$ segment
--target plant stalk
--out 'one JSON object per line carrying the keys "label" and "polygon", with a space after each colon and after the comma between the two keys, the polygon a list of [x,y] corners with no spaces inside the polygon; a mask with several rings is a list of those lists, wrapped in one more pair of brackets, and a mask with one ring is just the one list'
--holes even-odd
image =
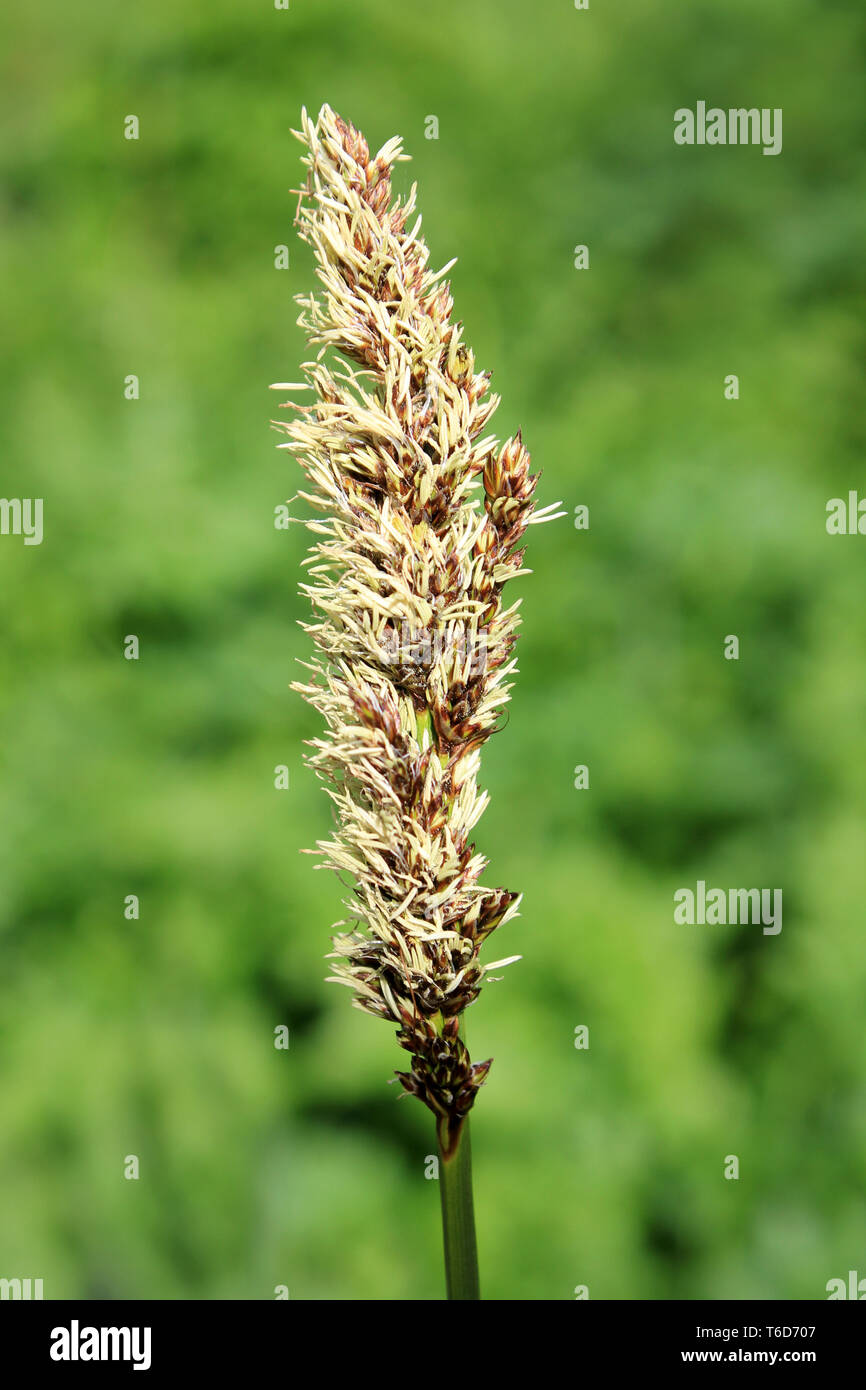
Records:
{"label": "plant stalk", "polygon": [[442,1214],[447,1300],[480,1300],[480,1294],[473,1200],[469,1120],[465,1118],[456,1136],[448,1134],[446,1126],[439,1126],[439,1180]]}

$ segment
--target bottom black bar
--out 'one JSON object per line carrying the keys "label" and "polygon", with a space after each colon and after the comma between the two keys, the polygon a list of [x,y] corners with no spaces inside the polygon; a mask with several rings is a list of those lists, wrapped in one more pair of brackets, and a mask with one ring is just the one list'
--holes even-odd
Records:
{"label": "bottom black bar", "polygon": [[[153,1376],[188,1372],[223,1379],[235,1372],[285,1372],[297,1366],[297,1357],[321,1357],[321,1369],[331,1376],[343,1365],[355,1372],[360,1354],[370,1365],[395,1359],[404,1365],[416,1336],[405,1316],[392,1322],[385,1308],[371,1316],[371,1303],[233,1302],[6,1302],[0,1303],[0,1327],[5,1365],[58,1378],[99,1376],[100,1370]],[[641,1369],[665,1372],[675,1367],[806,1366],[824,1375],[860,1362],[865,1324],[858,1310],[833,1301],[801,1302],[636,1303],[584,1301],[562,1306],[558,1317],[540,1312],[548,1304],[528,1303],[524,1316],[511,1315],[504,1341],[496,1340],[501,1352],[523,1344],[536,1363],[540,1352],[546,1364],[560,1337],[567,1340],[572,1357],[578,1349],[581,1366],[591,1354],[597,1370]],[[493,1350],[485,1337],[486,1313],[481,1307],[472,1322],[453,1308],[437,1334],[430,1323],[412,1319],[417,1329],[424,1325],[422,1362],[430,1371],[440,1351],[444,1365],[453,1365],[462,1335],[485,1356]],[[363,1308],[362,1342],[351,1335],[355,1308]],[[498,1328],[498,1318],[492,1312],[490,1328]]]}

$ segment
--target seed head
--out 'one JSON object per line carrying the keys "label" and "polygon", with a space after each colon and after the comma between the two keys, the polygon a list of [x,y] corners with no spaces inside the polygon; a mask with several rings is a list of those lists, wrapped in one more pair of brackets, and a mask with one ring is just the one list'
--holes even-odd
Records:
{"label": "seed head", "polygon": [[307,477],[315,541],[307,561],[314,621],[303,625],[317,648],[308,680],[294,686],[324,718],[325,734],[312,742],[308,763],[325,782],[338,814],[334,836],[317,844],[324,865],[353,880],[347,920],[337,923],[331,979],[351,987],[358,1008],[393,1023],[412,1064],[398,1079],[435,1113],[446,1150],[455,1140],[491,1062],[473,1063],[458,1032],[460,1015],[477,997],[485,974],[495,967],[481,964],[478,950],[491,932],[517,914],[517,895],[479,882],[487,863],[470,838],[488,800],[477,784],[481,746],[496,728],[510,692],[519,605],[503,606],[504,584],[523,570],[521,542],[530,521],[548,519],[553,508],[532,514],[536,481],[520,434],[501,445],[484,430],[499,402],[451,318],[452,300],[445,269],[433,274],[415,210],[416,186],[404,201],[392,195],[391,172],[403,155],[400,138],[392,138],[373,157],[362,134],[325,105],[314,124],[303,111],[301,132],[308,174],[298,209],[299,235],[313,247],[321,291],[302,298],[299,322],[320,354],[302,369],[313,403],[288,405],[294,416],[280,424]]}

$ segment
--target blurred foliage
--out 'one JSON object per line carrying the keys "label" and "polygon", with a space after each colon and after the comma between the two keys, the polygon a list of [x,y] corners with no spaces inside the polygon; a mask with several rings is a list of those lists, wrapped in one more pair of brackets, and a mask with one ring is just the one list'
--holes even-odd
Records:
{"label": "blurred foliage", "polygon": [[[588,533],[564,521],[532,532],[518,685],[507,730],[487,747],[483,776],[493,801],[477,832],[492,882],[526,892],[522,916],[492,948],[525,957],[485,992],[467,1021],[474,1055],[496,1057],[472,1125],[483,1280],[488,1298],[568,1299],[582,1282],[594,1298],[823,1298],[827,1279],[866,1266],[866,956],[863,937],[866,720],[863,540],[826,535],[825,501],[863,484],[864,15],[856,3],[628,0],[578,13],[569,2],[412,5],[163,0],[122,9],[97,0],[83,6],[12,5],[2,23],[2,495],[45,498],[45,544],[0,539],[0,711],[2,718],[0,1165],[0,1276],[44,1277],[47,1297],[270,1298],[277,1283],[311,1299],[436,1298],[442,1290],[438,1193],[423,1171],[433,1140],[427,1113],[386,1083],[401,1056],[389,1028],[361,1015],[324,978],[329,926],[341,913],[339,884],[297,853],[329,828],[329,805],[300,759],[317,719],[287,688],[309,646],[296,624],[303,530],[276,531],[272,511],[299,483],[269,428],[271,380],[294,380],[303,351],[292,295],[312,288],[311,258],[292,232],[300,150],[289,129],[326,99],[378,143],[405,135],[434,262],[452,258],[456,311],[502,398],[500,434],[520,426],[543,474],[539,500],[591,507]],[[783,887],[784,929],[674,926],[672,891],[700,877],[712,885]],[[784,108],[784,149],[675,147],[673,110],[696,103]],[[141,660],[121,659],[125,634],[139,634]],[[291,270],[274,270],[274,245],[291,245]],[[140,1156],[140,1181],[123,1180],[124,1155]],[[740,636],[740,662],[721,658],[729,632]],[[290,791],[273,790],[276,764],[291,767]],[[573,269],[575,244],[590,245],[590,270]],[[123,399],[126,374],[140,375],[141,400]],[[141,920],[123,919],[128,893],[141,895]],[[727,373],[740,375],[741,400],[723,399]],[[142,122],[138,143],[121,138],[128,113]],[[739,1155],[740,1181],[723,1180],[726,1154]],[[577,763],[590,765],[590,790],[573,789]],[[290,1051],[274,1050],[276,1025],[291,1027]],[[574,1050],[576,1025],[589,1025],[590,1051]],[[423,138],[426,115],[439,115],[439,141]]]}

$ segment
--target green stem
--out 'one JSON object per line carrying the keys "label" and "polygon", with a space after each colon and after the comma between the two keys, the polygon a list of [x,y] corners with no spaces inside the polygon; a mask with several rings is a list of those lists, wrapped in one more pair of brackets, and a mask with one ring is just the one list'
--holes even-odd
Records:
{"label": "green stem", "polygon": [[447,1295],[448,1300],[480,1300],[480,1295],[473,1200],[469,1124],[468,1117],[463,1123],[456,1137],[443,1132],[444,1126],[439,1129],[439,1180],[442,1214]]}

